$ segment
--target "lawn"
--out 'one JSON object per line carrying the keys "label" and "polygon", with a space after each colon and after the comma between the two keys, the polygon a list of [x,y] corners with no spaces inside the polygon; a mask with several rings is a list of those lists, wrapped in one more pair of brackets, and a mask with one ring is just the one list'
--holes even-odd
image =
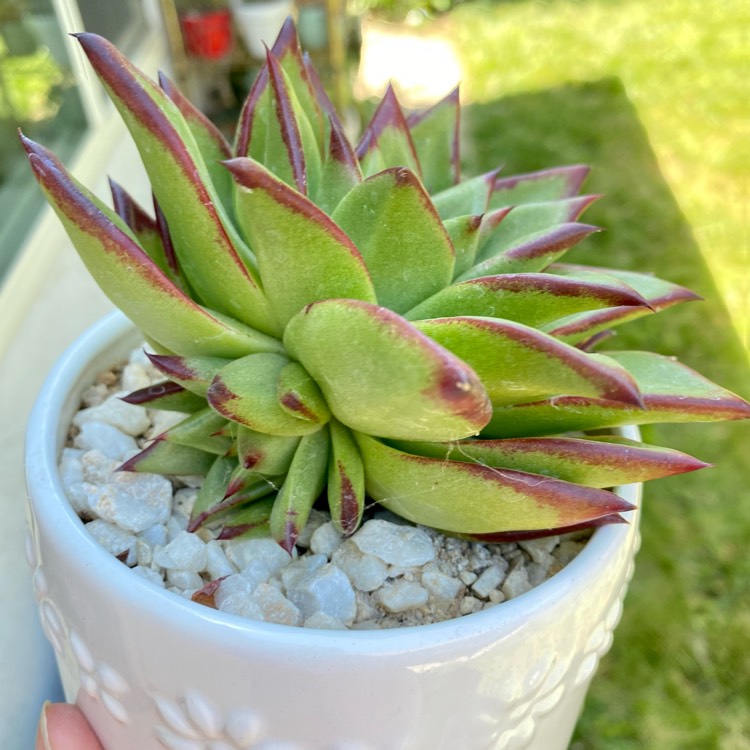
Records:
{"label": "lawn", "polygon": [[[739,67],[742,18],[749,15],[737,0],[704,3],[698,0],[549,2],[525,1],[462,5],[440,21],[441,32],[453,41],[464,72],[463,97],[473,102],[466,119],[467,170],[484,171],[503,161],[507,174],[559,163],[586,162],[594,167],[586,190],[606,195],[586,213],[586,219],[608,230],[589,239],[569,259],[645,269],[693,288],[706,298],[629,325],[610,345],[622,348],[640,346],[673,355],[746,398],[750,397],[748,247],[744,218],[748,168],[746,107]],[[749,424],[734,424],[649,427],[646,437],[696,455],[718,466],[693,475],[651,483],[647,488],[642,519],[643,545],[615,644],[596,677],[572,746],[576,750],[749,750],[750,744],[750,513]]]}

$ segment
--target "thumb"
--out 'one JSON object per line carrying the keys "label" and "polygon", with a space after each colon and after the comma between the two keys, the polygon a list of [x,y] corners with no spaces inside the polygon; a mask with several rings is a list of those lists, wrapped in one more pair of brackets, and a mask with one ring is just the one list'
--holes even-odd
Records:
{"label": "thumb", "polygon": [[75,706],[67,704],[54,704],[46,703],[42,710],[36,743],[36,750],[102,750],[102,747],[90,726],[79,709]]}

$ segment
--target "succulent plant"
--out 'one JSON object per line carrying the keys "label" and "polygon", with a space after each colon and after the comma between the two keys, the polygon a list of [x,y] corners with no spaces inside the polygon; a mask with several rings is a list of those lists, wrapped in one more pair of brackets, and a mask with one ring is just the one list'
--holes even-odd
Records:
{"label": "succulent plant", "polygon": [[290,551],[314,504],[326,498],[334,523],[344,534],[354,533],[368,504],[380,504],[410,521],[484,541],[526,538],[621,521],[631,506],[610,490],[617,485],[694,470],[706,465],[682,453],[614,436],[602,429],[631,424],[748,418],[750,405],[672,359],[650,352],[592,352],[611,327],[697,297],[690,291],[649,275],[561,263],[563,254],[597,229],[578,220],[595,196],[578,195],[588,168],[572,165],[508,178],[492,171],[462,181],[459,172],[459,103],[457,90],[429,110],[406,114],[389,88],[354,148],[299,43],[290,20],[279,35],[242,109],[233,147],[162,75],[158,86],[127,61],[107,40],[87,32],[77,38],[132,134],[153,187],[154,216],[145,211],[118,185],[112,184],[114,211],[79,184],[47,149],[21,136],[37,179],[93,276],[107,295],[131,318],[153,348],[151,360],[166,382],[130,395],[128,401],[188,414],[122,467],[126,470],[205,475],[189,528],[214,527],[222,538],[269,533]]}

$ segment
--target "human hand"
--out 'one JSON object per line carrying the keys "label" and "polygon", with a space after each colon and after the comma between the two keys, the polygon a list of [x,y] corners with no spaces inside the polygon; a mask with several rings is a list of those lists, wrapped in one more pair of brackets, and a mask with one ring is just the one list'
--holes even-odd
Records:
{"label": "human hand", "polygon": [[43,708],[36,740],[36,750],[102,750],[102,747],[90,726],[79,709],[75,706],[67,704],[56,704],[46,703]]}

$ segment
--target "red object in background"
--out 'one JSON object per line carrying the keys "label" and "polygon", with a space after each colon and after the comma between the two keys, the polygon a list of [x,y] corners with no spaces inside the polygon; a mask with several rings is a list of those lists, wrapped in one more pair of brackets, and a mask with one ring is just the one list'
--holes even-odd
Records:
{"label": "red object in background", "polygon": [[207,12],[189,12],[181,15],[180,20],[185,46],[189,54],[195,57],[214,60],[222,58],[231,50],[233,38],[230,11],[226,9]]}

